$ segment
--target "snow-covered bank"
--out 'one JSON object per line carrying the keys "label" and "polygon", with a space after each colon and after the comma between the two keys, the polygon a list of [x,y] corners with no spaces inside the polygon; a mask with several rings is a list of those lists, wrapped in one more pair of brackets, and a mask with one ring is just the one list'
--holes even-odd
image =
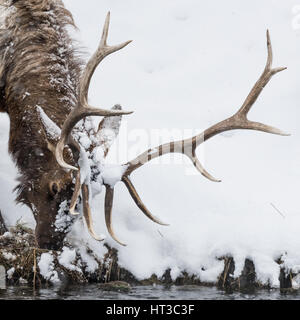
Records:
{"label": "snow-covered bank", "polygon": [[[236,264],[235,277],[241,273],[245,259],[249,258],[254,262],[258,280],[279,287],[280,266],[275,262],[281,256],[287,268],[298,270],[300,263],[300,240],[298,234],[300,222],[300,209],[298,198],[300,176],[299,127],[298,123],[300,94],[298,87],[300,60],[300,31],[293,28],[295,1],[258,0],[241,2],[237,0],[220,1],[172,0],[144,2],[136,0],[116,1],[106,0],[102,1],[88,0],[86,5],[67,0],[66,5],[72,11],[81,33],[75,35],[91,53],[97,45],[106,12],[110,10],[112,14],[110,42],[115,43],[129,39],[135,39],[130,47],[107,60],[98,70],[92,84],[91,99],[106,107],[121,103],[123,108],[137,111],[125,120],[119,139],[122,143],[129,138],[129,148],[137,140],[141,152],[148,147],[147,135],[136,129],[198,129],[205,128],[236,111],[263,69],[266,55],[265,30],[270,28],[274,51],[274,66],[288,66],[288,70],[274,78],[255,105],[249,117],[279,127],[291,133],[292,137],[280,137],[251,132],[236,132],[222,135],[205,144],[204,150],[206,168],[224,181],[219,185],[206,181],[199,175],[187,175],[188,165],[176,165],[150,164],[140,169],[133,177],[138,190],[151,211],[171,226],[164,228],[151,224],[137,209],[123,186],[117,186],[113,220],[118,237],[129,245],[125,248],[120,247],[107,236],[108,243],[119,250],[119,264],[140,279],[148,278],[154,273],[160,277],[169,268],[174,279],[184,270],[199,276],[202,281],[215,282],[225,264],[216,258],[228,255],[233,256]],[[16,172],[6,152],[9,126],[6,116],[1,116],[0,135],[1,139],[0,180],[2,188],[0,206],[10,226],[22,215],[33,223],[28,210],[14,205],[12,191],[15,184]],[[106,251],[102,244],[91,239],[78,220],[70,237],[78,244],[88,243],[93,252],[101,258]],[[94,200],[93,209],[95,228],[99,234],[107,234],[103,214],[103,201],[101,195]],[[109,156],[110,162],[126,160],[116,155],[117,143]],[[280,210],[282,215],[272,207],[271,202]],[[126,135],[125,126],[130,134]]]}
{"label": "snow-covered bank", "polygon": [[[247,293],[252,293],[259,289],[269,289],[273,288],[270,282],[262,283],[258,278],[254,263],[251,259],[246,259],[240,274],[235,277],[236,264],[232,256],[225,256],[218,259],[221,263],[220,272],[214,280],[205,280],[196,275],[185,272],[178,273],[176,278],[168,268],[160,278],[155,274],[146,279],[139,280],[127,270],[119,266],[118,259],[118,252],[105,244],[105,252],[99,259],[95,254],[86,244],[76,245],[66,242],[61,251],[45,250],[36,248],[33,232],[22,224],[18,224],[16,228],[12,228],[8,231],[0,233],[0,264],[6,275],[6,281],[8,285],[26,285],[36,288],[42,288],[45,284],[57,287],[66,287],[73,284],[99,283],[99,290],[110,291],[130,291],[131,285],[154,286],[159,285],[174,286],[190,286],[194,288],[202,286],[215,286],[229,293],[236,291]],[[276,261],[280,269],[280,290],[284,292],[293,292],[300,287],[300,272],[287,269],[281,258]]]}

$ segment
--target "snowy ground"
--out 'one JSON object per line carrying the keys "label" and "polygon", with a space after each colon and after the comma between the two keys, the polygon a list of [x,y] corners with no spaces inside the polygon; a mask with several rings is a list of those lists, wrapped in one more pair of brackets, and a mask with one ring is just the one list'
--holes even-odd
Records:
{"label": "snowy ground", "polygon": [[[287,266],[297,269],[300,265],[300,208],[298,197],[300,182],[300,129],[298,124],[300,93],[298,86],[300,63],[300,1],[258,0],[218,0],[210,1],[184,0],[144,1],[88,0],[85,5],[75,1],[65,0],[65,4],[72,12],[80,32],[74,34],[86,52],[86,57],[95,50],[100,37],[102,25],[107,11],[112,11],[110,43],[114,44],[131,39],[135,40],[130,46],[105,60],[94,76],[90,96],[93,105],[100,105],[108,108],[119,102],[124,109],[136,111],[124,119],[120,137],[107,159],[112,163],[123,163],[147,148],[170,139],[166,133],[159,142],[157,135],[162,129],[190,135],[188,131],[197,132],[231,115],[239,108],[263,69],[266,59],[266,28],[270,29],[274,52],[274,67],[287,66],[288,70],[276,76],[265,89],[250,114],[251,119],[273,125],[291,133],[292,137],[281,137],[255,132],[236,131],[220,135],[206,143],[199,153],[209,171],[223,182],[218,184],[207,181],[198,174],[188,162],[180,163],[181,157],[176,157],[178,164],[170,164],[167,156],[159,163],[149,163],[134,174],[133,180],[144,201],[152,212],[171,225],[165,228],[155,225],[141,214],[122,185],[117,187],[114,210],[114,226],[117,236],[129,246],[122,248],[107,236],[107,242],[119,249],[120,264],[142,279],[154,273],[160,276],[168,268],[172,268],[172,276],[176,277],[183,270],[199,275],[203,281],[214,281],[223,269],[223,263],[215,258],[228,254],[233,255],[236,262],[236,277],[240,273],[246,256],[254,261],[259,280],[278,286],[279,266],[273,261],[283,255]],[[0,160],[0,181],[2,188],[0,195],[0,207],[11,226],[21,217],[33,225],[33,220],[28,210],[14,204],[12,190],[16,184],[16,171],[6,151],[9,127],[8,116],[0,115],[0,141],[2,153]],[[107,234],[104,220],[103,199],[101,195],[92,202],[95,228],[99,234]],[[88,242],[101,257],[103,246],[90,238],[77,223],[73,235],[80,241],[79,237]],[[271,203],[279,209],[280,214],[272,207]]]}

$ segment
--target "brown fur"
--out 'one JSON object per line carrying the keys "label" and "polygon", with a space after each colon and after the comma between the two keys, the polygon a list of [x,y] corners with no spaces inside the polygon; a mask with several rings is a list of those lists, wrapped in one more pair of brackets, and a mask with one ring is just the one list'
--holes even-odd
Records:
{"label": "brown fur", "polygon": [[[81,62],[66,29],[69,25],[74,26],[72,15],[64,6],[61,0],[15,0],[10,4],[16,8],[8,16],[5,23],[5,28],[0,37],[0,54],[2,61],[0,72],[0,111],[8,113],[10,120],[9,150],[21,174],[17,200],[24,203],[30,207],[34,213],[37,224],[36,234],[39,245],[43,247],[52,246],[46,238],[62,238],[53,227],[61,201],[70,199],[73,178],[71,173],[67,173],[59,167],[52,152],[47,147],[48,141],[37,109],[39,105],[51,120],[61,127],[67,116],[77,103],[77,89],[81,68]],[[55,182],[55,190],[50,190]],[[45,244],[41,239],[45,239]]]}

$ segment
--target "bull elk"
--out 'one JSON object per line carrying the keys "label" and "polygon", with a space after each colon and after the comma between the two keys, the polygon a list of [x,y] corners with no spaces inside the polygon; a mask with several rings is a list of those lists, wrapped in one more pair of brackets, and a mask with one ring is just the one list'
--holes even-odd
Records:
{"label": "bull elk", "polygon": [[[117,136],[122,116],[132,113],[124,111],[118,104],[110,110],[91,107],[88,102],[88,95],[91,79],[97,67],[105,57],[127,46],[131,40],[115,46],[107,45],[110,15],[107,15],[100,44],[95,53],[84,67],[65,26],[74,25],[71,13],[65,8],[61,0],[13,0],[2,4],[7,12],[5,22],[1,30],[0,42],[1,64],[0,72],[1,110],[9,115],[10,123],[9,150],[20,172],[17,201],[27,205],[32,211],[36,221],[36,241],[41,248],[58,249],[62,247],[64,238],[69,231],[81,205],[86,224],[91,236],[97,240],[103,240],[94,232],[90,207],[91,185],[105,186],[105,217],[107,228],[113,239],[122,244],[116,237],[112,228],[112,213],[115,183],[120,181],[124,183],[135,203],[148,218],[159,224],[164,224],[153,216],[143,203],[130,179],[132,172],[151,160],[168,153],[181,153],[187,156],[199,172],[205,177],[213,181],[218,181],[206,171],[196,156],[196,149],[203,142],[224,131],[239,129],[256,130],[279,135],[287,135],[278,129],[261,123],[248,120],[248,113],[263,89],[274,75],[287,68],[272,68],[272,50],[269,32],[267,32],[267,42],[268,56],[265,69],[239,110],[232,116],[208,128],[204,132],[189,139],[167,143],[146,151],[131,161],[118,167],[115,179],[111,177],[115,172],[103,162],[111,143],[105,138],[104,129],[112,128]],[[100,116],[104,117],[97,128],[92,127],[90,116]]]}

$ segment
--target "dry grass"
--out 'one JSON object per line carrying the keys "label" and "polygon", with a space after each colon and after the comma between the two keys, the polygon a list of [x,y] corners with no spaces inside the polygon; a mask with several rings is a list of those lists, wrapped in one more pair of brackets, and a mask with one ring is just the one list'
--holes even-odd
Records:
{"label": "dry grass", "polygon": [[[58,258],[61,252],[44,250],[36,247],[35,238],[32,230],[26,227],[26,225],[18,223],[16,227],[10,229],[9,232],[0,237],[0,265],[3,265],[7,271],[12,271],[11,276],[7,276],[8,284],[17,284],[25,282],[31,285],[35,288],[43,284],[49,284],[40,273],[38,263],[43,253],[51,253],[54,260],[54,270],[58,273],[60,280],[72,283],[84,283],[91,282],[106,283],[111,281],[128,280],[134,282],[134,277],[127,271],[119,267],[117,255],[117,251],[107,246],[107,252],[101,261],[95,257],[91,251],[87,252],[98,262],[98,267],[96,271],[92,273],[87,272],[84,263],[79,263],[81,257],[77,251],[76,258],[73,264],[77,266],[81,265],[80,271],[71,270],[60,264]],[[72,246],[66,243],[65,246],[73,250]]]}

